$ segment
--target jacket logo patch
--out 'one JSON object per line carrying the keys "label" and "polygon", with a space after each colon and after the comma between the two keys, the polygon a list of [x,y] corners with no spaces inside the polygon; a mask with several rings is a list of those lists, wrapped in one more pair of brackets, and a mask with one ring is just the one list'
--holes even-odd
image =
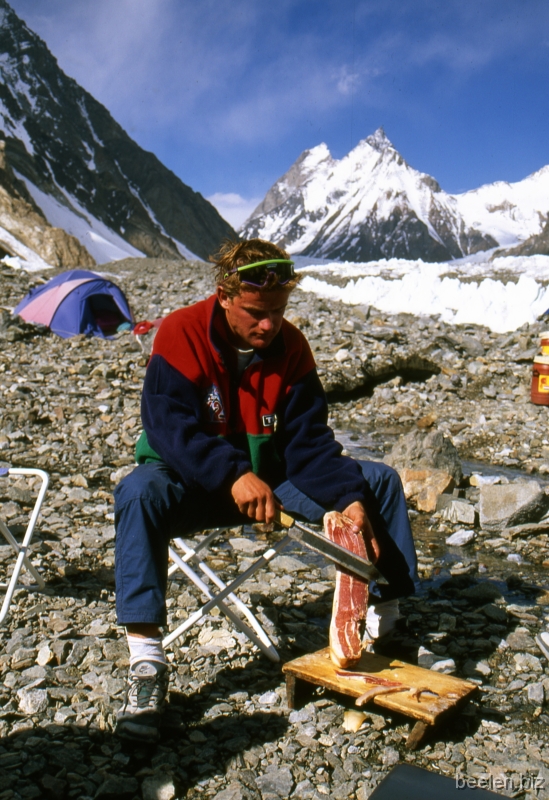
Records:
{"label": "jacket logo patch", "polygon": [[221,394],[218,387],[216,385],[212,385],[207,391],[205,398],[204,403],[208,416],[210,422],[219,423],[223,423],[226,421],[226,417],[223,405]]}
{"label": "jacket logo patch", "polygon": [[274,426],[276,417],[275,416],[275,415],[268,414],[262,416],[262,423],[264,427],[270,427]]}

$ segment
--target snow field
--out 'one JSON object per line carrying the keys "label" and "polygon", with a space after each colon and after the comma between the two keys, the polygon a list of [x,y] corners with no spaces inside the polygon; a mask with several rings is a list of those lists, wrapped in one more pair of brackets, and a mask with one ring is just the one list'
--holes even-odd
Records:
{"label": "snow field", "polygon": [[[310,266],[299,269],[305,276],[300,285],[301,289],[325,298],[339,300],[350,305],[367,305],[388,313],[409,313],[416,316],[439,315],[446,323],[463,324],[469,323],[487,326],[495,332],[513,331],[527,323],[532,323],[549,308],[549,256],[499,258],[490,263],[467,263],[467,259],[439,264],[399,260],[372,262],[365,264],[337,264]],[[339,279],[337,285],[322,279],[328,276]]]}

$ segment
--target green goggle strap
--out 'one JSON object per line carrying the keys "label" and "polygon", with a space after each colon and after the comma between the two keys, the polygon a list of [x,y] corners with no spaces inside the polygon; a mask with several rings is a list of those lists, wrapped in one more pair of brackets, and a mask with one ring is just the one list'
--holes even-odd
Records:
{"label": "green goggle strap", "polygon": [[273,264],[284,264],[294,266],[294,261],[287,259],[269,259],[249,264],[240,266],[230,272],[224,274],[224,280],[232,274],[241,272],[245,270],[266,265]]}

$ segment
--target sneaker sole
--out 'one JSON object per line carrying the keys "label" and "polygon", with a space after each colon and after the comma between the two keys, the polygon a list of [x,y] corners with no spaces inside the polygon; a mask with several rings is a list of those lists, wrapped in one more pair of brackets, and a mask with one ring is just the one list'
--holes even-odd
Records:
{"label": "sneaker sole", "polygon": [[158,742],[160,735],[158,728],[152,726],[139,724],[128,720],[118,721],[115,728],[115,732],[119,737],[136,741],[149,742]]}

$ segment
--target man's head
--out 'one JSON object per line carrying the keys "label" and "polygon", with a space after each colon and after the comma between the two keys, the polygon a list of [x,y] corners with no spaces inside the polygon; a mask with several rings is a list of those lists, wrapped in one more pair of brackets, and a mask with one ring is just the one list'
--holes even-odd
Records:
{"label": "man's head", "polygon": [[245,349],[250,348],[261,349],[267,347],[279,332],[290,293],[298,285],[299,277],[293,273],[293,265],[285,251],[273,244],[258,238],[241,242],[225,242],[217,255],[211,259],[215,264],[218,300],[225,313],[233,345]]}
{"label": "man's head", "polygon": [[222,288],[228,297],[235,297],[243,292],[260,290],[264,292],[275,291],[283,286],[291,292],[298,284],[300,278],[294,273],[293,264],[287,252],[270,242],[259,239],[251,239],[238,242],[228,240],[223,243],[218,253],[210,258],[214,265],[217,286]]}

